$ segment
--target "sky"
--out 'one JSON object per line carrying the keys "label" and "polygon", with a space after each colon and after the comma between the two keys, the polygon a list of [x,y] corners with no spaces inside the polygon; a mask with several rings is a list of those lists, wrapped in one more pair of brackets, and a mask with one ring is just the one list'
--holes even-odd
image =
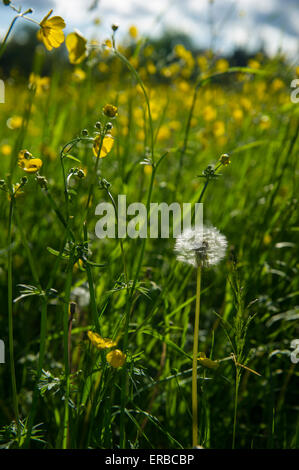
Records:
{"label": "sky", "polygon": [[[141,34],[157,37],[165,28],[189,34],[195,45],[202,48],[209,47],[211,43],[219,54],[225,54],[237,47],[246,47],[251,51],[263,45],[268,53],[274,55],[280,48],[289,56],[298,61],[299,45],[298,35],[299,23],[299,0],[162,0],[24,0],[14,0],[14,5],[21,5],[23,9],[31,7],[35,10],[32,17],[40,21],[50,9],[55,10],[53,14],[62,16],[67,24],[66,33],[77,29],[89,38],[94,37],[105,39],[109,36],[111,23],[119,24],[119,36],[124,35],[132,24],[137,26]],[[0,31],[2,36],[13,17],[13,13],[10,8],[0,5]],[[100,27],[93,24],[94,18],[98,18],[102,21]]]}

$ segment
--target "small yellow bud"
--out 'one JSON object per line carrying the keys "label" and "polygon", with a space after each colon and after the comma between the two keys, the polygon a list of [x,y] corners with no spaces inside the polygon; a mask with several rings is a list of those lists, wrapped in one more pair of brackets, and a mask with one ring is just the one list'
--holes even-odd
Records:
{"label": "small yellow bud", "polygon": [[202,366],[207,367],[205,368],[215,369],[219,367],[219,363],[218,361],[214,361],[206,357],[205,353],[201,352],[199,357],[198,360]]}
{"label": "small yellow bud", "polygon": [[230,158],[228,154],[222,154],[220,157],[219,161],[224,165],[229,165],[231,162]]}
{"label": "small yellow bud", "polygon": [[103,113],[108,117],[112,118],[116,116],[117,114],[118,108],[115,106],[111,104],[106,104],[103,108]]}

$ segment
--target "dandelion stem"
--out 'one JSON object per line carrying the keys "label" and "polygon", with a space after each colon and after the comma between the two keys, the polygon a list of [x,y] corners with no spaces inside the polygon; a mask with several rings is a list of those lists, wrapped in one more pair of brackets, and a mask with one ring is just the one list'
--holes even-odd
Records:
{"label": "dandelion stem", "polygon": [[200,265],[197,269],[197,278],[196,301],[196,307],[195,316],[194,331],[193,354],[192,379],[192,429],[193,443],[193,447],[196,447],[198,443],[198,411],[197,388],[197,361],[198,351],[199,329],[200,301],[201,285],[201,269]]}

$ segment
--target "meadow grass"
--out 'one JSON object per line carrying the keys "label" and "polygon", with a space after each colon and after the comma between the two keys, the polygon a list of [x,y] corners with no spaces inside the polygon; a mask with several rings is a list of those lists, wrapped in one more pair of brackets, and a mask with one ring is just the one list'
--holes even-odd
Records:
{"label": "meadow grass", "polygon": [[[298,448],[299,426],[296,380],[299,372],[291,361],[291,341],[298,337],[298,266],[296,245],[298,237],[298,106],[290,102],[289,83],[295,72],[292,67],[281,69],[282,59],[259,56],[245,68],[222,68],[212,52],[191,59],[189,51],[176,49],[177,68],[158,63],[163,80],[157,80],[143,42],[135,41],[133,49],[117,45],[114,30],[111,48],[91,48],[88,59],[72,69],[53,67],[46,82],[11,77],[6,84],[6,103],[1,105],[0,150],[1,159],[0,228],[0,297],[1,301],[0,332],[6,346],[7,363],[0,365],[0,438],[2,447],[63,448],[192,448],[192,360],[196,281],[196,270],[177,261],[173,248],[176,239],[97,239],[95,206],[102,201],[115,203],[119,194],[126,194],[128,203],[139,201],[150,207],[150,202],[204,202],[204,220],[220,229],[230,245],[224,262],[202,273],[198,350],[212,361],[198,360],[198,443],[205,448]],[[112,365],[106,354],[116,348],[95,348],[98,336],[87,336],[88,331],[116,342],[124,360]],[[37,173],[27,174],[18,165],[18,154],[24,148],[43,163]],[[36,48],[33,72],[38,78],[47,54]],[[105,158],[95,158],[104,150],[106,133],[113,135],[114,145]],[[101,111],[108,102],[116,106],[118,113],[112,119]],[[218,164],[221,154],[229,154],[229,165]],[[99,136],[97,152],[93,153],[95,131]]]}

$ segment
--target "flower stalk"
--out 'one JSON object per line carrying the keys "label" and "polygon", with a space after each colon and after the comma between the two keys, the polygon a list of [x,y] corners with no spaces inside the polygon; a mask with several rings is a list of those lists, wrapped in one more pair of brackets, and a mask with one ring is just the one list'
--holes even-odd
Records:
{"label": "flower stalk", "polygon": [[14,413],[17,427],[18,441],[20,438],[20,424],[19,419],[18,400],[16,382],[15,366],[14,357],[14,348],[13,341],[14,343],[13,330],[13,303],[12,280],[12,247],[11,249],[12,241],[12,229],[13,215],[15,202],[14,195],[11,193],[9,212],[8,239],[8,323],[9,345],[9,357],[11,374],[12,394]]}
{"label": "flower stalk", "polygon": [[193,351],[192,379],[192,437],[193,447],[196,447],[198,444],[198,407],[197,384],[198,379],[197,374],[197,359],[198,353],[199,331],[200,302],[201,288],[201,268],[202,267],[198,266],[197,271],[197,277],[196,300],[196,304],[195,317],[194,328]]}

